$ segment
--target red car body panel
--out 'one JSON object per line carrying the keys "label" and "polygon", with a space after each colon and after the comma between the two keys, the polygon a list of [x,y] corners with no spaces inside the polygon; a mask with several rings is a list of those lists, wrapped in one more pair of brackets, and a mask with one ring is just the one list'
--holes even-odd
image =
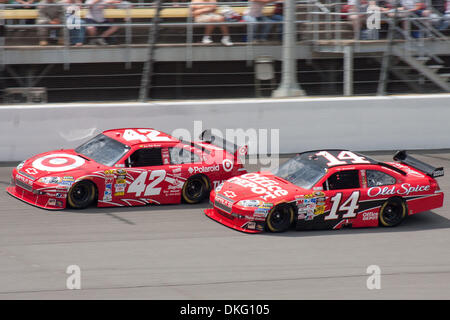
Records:
{"label": "red car body panel", "polygon": [[[204,210],[207,216],[229,227],[243,232],[254,233],[264,231],[266,224],[266,218],[270,210],[280,204],[290,204],[295,210],[294,226],[298,229],[339,229],[345,226],[358,227],[375,227],[379,225],[379,214],[382,206],[390,197],[401,197],[406,203],[408,215],[442,207],[444,196],[435,179],[410,166],[395,162],[379,163],[370,159],[359,163],[340,164],[326,168],[326,172],[310,189],[303,189],[269,172],[248,173],[229,179],[217,190],[210,192],[210,202],[214,207]],[[339,173],[357,170],[358,188],[328,190],[326,183],[333,177],[339,177]],[[395,179],[395,184],[370,186],[367,180],[367,172],[376,172],[386,174]],[[238,203],[243,200],[253,200],[259,202],[257,207],[244,207]],[[363,155],[356,156],[365,159]],[[352,155],[349,151],[344,151]]]}
{"label": "red car body panel", "polygon": [[[104,131],[104,135],[128,146],[129,150],[112,166],[106,166],[77,153],[73,149],[52,151],[37,155],[25,161],[12,171],[11,184],[6,191],[11,195],[30,204],[46,209],[60,210],[66,207],[67,195],[71,187],[77,182],[83,180],[90,180],[95,184],[98,196],[97,207],[106,207],[139,206],[150,204],[168,204],[181,202],[181,193],[184,182],[193,175],[201,174],[206,177],[212,189],[228,178],[247,172],[236,156],[212,144],[203,141],[195,142],[182,142],[169,135],[153,129],[128,128]],[[161,148],[161,165],[142,167],[127,167],[127,160],[135,151],[150,148]],[[169,148],[181,148],[191,152],[199,160],[189,163],[173,164]],[[52,183],[45,183],[40,180],[52,177]]]}

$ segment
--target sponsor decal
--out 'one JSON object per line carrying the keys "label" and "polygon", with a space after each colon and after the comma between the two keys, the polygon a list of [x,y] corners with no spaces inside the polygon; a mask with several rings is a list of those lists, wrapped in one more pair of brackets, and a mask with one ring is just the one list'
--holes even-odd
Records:
{"label": "sponsor decal", "polygon": [[56,172],[60,172],[70,170],[77,168],[81,166],[85,163],[84,159],[75,155],[67,154],[50,154],[37,159],[33,161],[32,166],[37,169],[44,171]]}
{"label": "sponsor decal", "polygon": [[216,202],[225,206],[231,208],[233,204],[233,202],[223,198],[219,196],[217,196],[215,200]]}
{"label": "sponsor decal", "polygon": [[56,199],[48,199],[47,204],[47,206],[56,206]]}
{"label": "sponsor decal", "polygon": [[373,220],[377,220],[378,218],[378,213],[376,212],[364,212],[363,215],[362,220],[364,221]]}
{"label": "sponsor decal", "polygon": [[228,191],[223,192],[224,195],[229,198],[235,198],[237,196],[235,192],[231,191],[228,190]]}
{"label": "sponsor decal", "polygon": [[392,163],[388,163],[404,171],[409,175],[422,178],[426,176],[425,175],[419,172],[414,170],[407,166],[399,163],[394,162]]}
{"label": "sponsor decal", "polygon": [[225,182],[225,180],[215,180],[217,181],[213,181],[214,190],[218,188],[217,187],[221,185],[221,184]]}
{"label": "sponsor decal", "polygon": [[230,172],[233,168],[234,164],[232,163],[234,162],[228,159],[224,159],[222,162],[222,165],[225,172]]}
{"label": "sponsor decal", "polygon": [[63,202],[60,200],[56,200],[55,205],[55,206],[59,207],[63,207]]}
{"label": "sponsor decal", "polygon": [[60,183],[59,181],[59,186],[64,186],[69,187],[75,182],[73,181],[61,181]]}
{"label": "sponsor decal", "polygon": [[67,196],[67,194],[63,193],[56,193],[55,196],[57,198],[66,198]]}
{"label": "sponsor decal", "polygon": [[364,169],[360,171],[361,173],[362,187],[365,188],[367,187],[367,182],[366,173],[366,169],[365,171]]}
{"label": "sponsor decal", "polygon": [[275,199],[278,197],[287,195],[289,192],[280,187],[278,182],[266,177],[255,173],[251,173],[229,179],[228,182],[236,184],[246,188],[250,188],[251,192],[259,195],[265,201],[271,199]]}
{"label": "sponsor decal", "polygon": [[420,185],[412,186],[408,183],[405,183],[399,186],[401,187],[391,186],[380,186],[369,188],[366,194],[370,197],[382,196],[391,195],[408,195],[412,193],[430,191],[430,185]]}
{"label": "sponsor decal", "polygon": [[247,224],[247,228],[250,229],[255,229],[256,227],[256,222],[248,222]]}
{"label": "sponsor decal", "polygon": [[438,170],[435,170],[432,174],[432,175],[434,178],[444,176],[444,170],[442,169]]}
{"label": "sponsor decal", "polygon": [[216,172],[220,170],[219,165],[212,165],[214,166],[204,167],[189,167],[188,172],[191,174],[201,173]]}
{"label": "sponsor decal", "polygon": [[325,211],[325,206],[323,205],[316,205],[316,207],[314,211],[315,216],[316,215],[320,215],[324,213]]}
{"label": "sponsor decal", "polygon": [[39,171],[34,168],[28,168],[24,170],[26,171],[25,172],[31,175],[34,175],[38,173],[38,172]]}
{"label": "sponsor decal", "polygon": [[25,183],[26,184],[30,186],[32,186],[33,182],[33,181],[19,174],[16,175],[16,180],[18,180]]}
{"label": "sponsor decal", "polygon": [[112,199],[112,183],[109,183],[105,184],[105,187],[103,199],[105,201],[111,201]]}
{"label": "sponsor decal", "polygon": [[75,181],[74,177],[70,176],[64,176],[62,179],[62,181],[68,181],[73,182]]}
{"label": "sponsor decal", "polygon": [[163,148],[161,154],[162,154],[163,164],[165,165],[169,165],[170,163],[170,161],[169,152],[167,148]]}

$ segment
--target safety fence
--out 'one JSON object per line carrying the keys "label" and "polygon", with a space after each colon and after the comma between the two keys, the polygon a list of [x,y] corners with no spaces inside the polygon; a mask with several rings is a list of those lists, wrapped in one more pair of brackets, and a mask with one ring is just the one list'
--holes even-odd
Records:
{"label": "safety fence", "polygon": [[[142,62],[110,65],[106,67],[101,65],[91,66],[71,64],[69,52],[76,50],[119,48],[126,50],[134,50],[147,44],[149,34],[153,27],[152,20],[156,12],[155,3],[140,2],[132,3],[123,2],[105,10],[106,23],[99,24],[85,22],[87,9],[84,5],[64,4],[64,13],[61,23],[37,23],[38,7],[53,6],[57,4],[34,4],[28,9],[18,9],[19,5],[0,5],[0,20],[5,27],[3,43],[0,47],[0,78],[3,88],[18,87],[44,87],[50,101],[70,101],[135,99],[142,74]],[[269,55],[255,56],[254,48],[263,47],[281,51],[282,44],[283,20],[275,20],[254,22],[244,18],[248,2],[220,1],[218,11],[228,18],[223,22],[194,22],[190,2],[163,2],[158,45],[184,51],[184,61],[156,62],[152,75],[151,99],[171,99],[269,96],[280,82],[282,61]],[[428,16],[424,17],[412,13],[407,15],[396,9],[382,10],[366,8],[353,12],[346,11],[346,2],[329,0],[317,1],[296,1],[296,20],[297,47],[311,47],[311,56],[298,62],[297,78],[300,85],[308,95],[338,95],[347,94],[345,88],[345,66],[343,60],[343,48],[347,46],[354,48],[377,44],[379,49],[352,55],[352,95],[363,95],[374,94],[379,82],[384,50],[390,43],[400,43],[405,51],[414,51],[415,58],[421,61],[433,59],[439,60],[439,64],[429,65],[430,69],[437,70],[442,77],[450,73],[450,65],[445,57],[438,57],[428,46],[430,41],[448,43],[446,17],[438,14],[431,8]],[[389,80],[389,93],[442,92],[442,88],[408,63],[396,59],[390,70],[393,75]],[[32,67],[4,64],[2,51],[19,47],[28,50],[51,48],[61,51],[65,57],[64,66],[70,65],[70,69],[59,65],[40,65],[39,60]],[[221,46],[220,39],[223,31],[219,26],[227,26],[234,46],[221,49],[246,51],[244,62],[214,61],[209,56],[216,45]],[[118,27],[117,32],[107,39],[109,43],[100,43],[86,29],[93,27],[102,28]],[[38,29],[47,31],[51,29],[58,30],[57,36],[46,46],[39,46]],[[209,25],[217,26],[211,37],[217,44],[207,45],[202,43],[204,28]],[[193,63],[193,51],[200,46],[205,50],[204,61]],[[275,12],[276,5],[270,4],[264,10],[264,16],[271,17]],[[83,35],[84,46],[75,49],[73,37]],[[261,36],[261,28],[267,36],[263,41],[255,39]],[[388,30],[394,30],[391,40]]]}

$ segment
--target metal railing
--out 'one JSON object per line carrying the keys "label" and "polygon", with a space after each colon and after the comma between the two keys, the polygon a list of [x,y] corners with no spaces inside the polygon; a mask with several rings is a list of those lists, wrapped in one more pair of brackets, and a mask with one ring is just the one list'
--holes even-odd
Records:
{"label": "metal railing", "polygon": [[[185,21],[176,22],[168,19],[161,22],[160,27],[170,31],[169,35],[177,39],[172,44],[181,45],[185,53],[183,72],[160,72],[156,70],[154,74],[156,78],[175,79],[173,83],[156,82],[153,87],[160,92],[172,89],[176,92],[206,88],[210,89],[231,88],[246,90],[254,87],[254,72],[252,68],[255,42],[243,41],[245,37],[253,38],[253,26],[268,24],[276,25],[281,22],[244,22],[200,23],[193,22],[192,14],[189,10]],[[302,39],[304,44],[310,45],[319,51],[326,41],[322,41],[322,35],[328,37],[329,46],[333,46],[336,52],[342,53],[344,48],[350,46],[357,47],[371,42],[354,37],[353,29],[346,17],[350,14],[341,12],[342,2],[324,1],[297,1],[298,9],[296,23],[298,36],[309,36]],[[236,73],[218,72],[186,72],[192,67],[193,55],[197,37],[204,32],[196,29],[208,25],[226,25],[230,27],[230,33],[236,45],[245,46],[247,65],[242,68],[246,71]],[[322,65],[309,68],[302,64],[296,75],[300,77],[300,84],[307,92],[320,93],[323,89],[327,94],[338,95],[345,86],[345,70],[342,66],[342,59],[336,59],[341,62],[327,69]],[[411,15],[403,20],[408,22],[420,35],[416,38],[411,36],[411,30],[396,26],[397,41],[401,42],[406,50],[416,50],[428,55],[434,54],[427,48],[425,39],[448,42],[448,37],[428,23],[428,19]],[[118,26],[122,28],[120,47],[125,48],[124,53],[126,57],[130,57],[132,48],[140,44],[147,45],[143,38],[147,39],[151,21],[137,21],[132,18],[132,12],[128,9],[122,18],[125,22],[110,22],[103,24],[82,24],[83,27],[94,26]],[[42,24],[6,24],[6,46],[16,41],[16,45],[25,45],[20,43],[20,39],[30,40],[15,34],[10,34],[13,30],[57,27],[61,31],[62,46],[57,48],[62,49],[66,69],[70,64],[70,50],[80,50],[70,46],[70,38],[66,21],[58,25]],[[360,73],[377,73],[380,68],[356,67],[350,71],[356,76],[348,79],[360,87],[366,86],[372,88],[379,81],[376,77],[360,79]],[[127,77],[133,79],[128,85],[119,87],[134,90],[140,87],[133,80],[141,75],[136,69],[127,73],[86,75],[87,78],[104,77],[114,78]],[[244,81],[232,83],[192,81],[188,83],[183,81],[183,77],[189,77],[200,80],[204,75],[221,78],[242,76]],[[83,90],[118,90],[113,86],[94,86],[87,88],[66,87],[48,88],[51,92]],[[418,83],[428,85],[431,81],[419,79],[411,79],[389,80],[393,85]],[[247,6],[248,2],[233,2],[219,2],[233,8]],[[153,3],[138,3],[133,8],[154,9]],[[382,58],[382,53],[374,53],[365,57],[376,60]],[[392,23],[392,18],[382,13],[382,19],[387,24]],[[387,29],[378,30],[379,38],[384,40]],[[411,69],[406,66],[398,65],[395,70],[401,72]],[[52,81],[60,76],[48,74],[42,78]],[[189,4],[180,2],[178,8],[189,9]],[[371,13],[360,12],[353,13],[365,18]],[[273,46],[280,46],[278,39],[267,44]],[[280,69],[276,69],[275,74],[278,84],[280,77]],[[165,3],[164,8],[172,8],[172,3]],[[0,44],[0,66],[2,59],[2,47]],[[359,88],[354,94],[364,94]],[[18,74],[15,79],[27,78]],[[190,98],[181,94],[176,98]],[[354,56],[355,62],[362,58]],[[270,36],[278,36],[275,31]],[[98,46],[100,51],[104,46]],[[132,68],[130,63],[126,68]],[[330,86],[330,90],[323,87]],[[159,96],[164,98],[164,93]],[[242,41],[236,41],[239,37]]]}

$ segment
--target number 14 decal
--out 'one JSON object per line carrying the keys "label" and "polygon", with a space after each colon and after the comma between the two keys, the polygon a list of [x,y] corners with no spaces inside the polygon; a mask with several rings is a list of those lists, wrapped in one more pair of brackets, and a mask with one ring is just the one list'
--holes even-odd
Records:
{"label": "number 14 decal", "polygon": [[341,218],[354,218],[357,214],[356,210],[359,208],[358,203],[360,192],[355,190],[345,202],[341,204],[343,193],[336,193],[336,195],[330,199],[332,203],[332,206],[329,215],[325,216],[324,220],[329,220],[338,219],[339,217],[337,213],[343,211],[347,212]]}

